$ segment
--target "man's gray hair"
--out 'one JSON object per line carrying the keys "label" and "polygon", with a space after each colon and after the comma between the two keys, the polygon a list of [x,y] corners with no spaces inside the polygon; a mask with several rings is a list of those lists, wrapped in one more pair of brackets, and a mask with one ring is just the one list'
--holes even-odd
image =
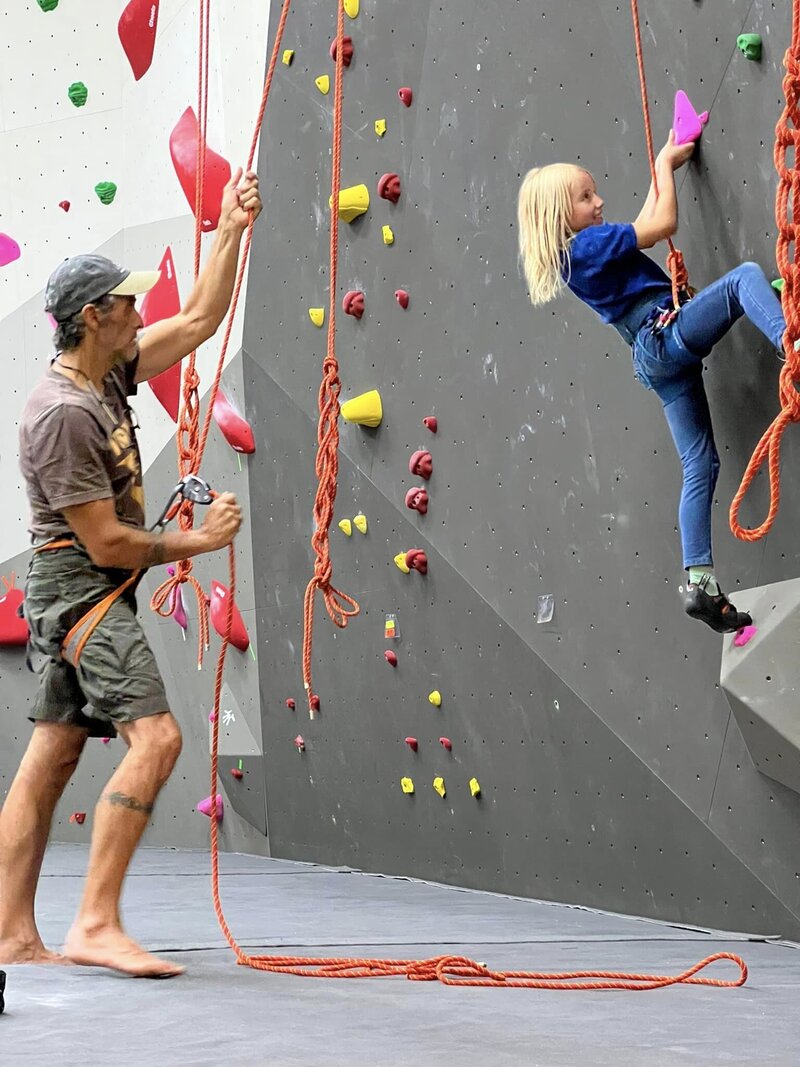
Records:
{"label": "man's gray hair", "polygon": [[[58,323],[53,338],[53,343],[57,352],[68,351],[78,348],[85,338],[86,332],[86,325],[83,318],[83,308],[67,319]],[[103,315],[107,315],[114,305],[115,297],[110,295],[105,295],[91,302]]]}

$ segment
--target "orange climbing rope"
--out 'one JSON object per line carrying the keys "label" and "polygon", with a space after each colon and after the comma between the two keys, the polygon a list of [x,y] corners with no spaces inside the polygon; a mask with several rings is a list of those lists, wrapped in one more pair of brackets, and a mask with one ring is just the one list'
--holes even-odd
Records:
{"label": "orange climbing rope", "polygon": [[[791,246],[795,239],[800,207],[798,200],[800,133],[800,0],[793,0],[791,44],[783,60],[787,71],[782,82],[786,104],[776,128],[774,163],[780,179],[776,195],[776,220],[778,231],[776,259],[784,284],[782,303],[787,325],[783,338],[785,357],[779,380],[779,395],[781,410],[761,438],[754,451],[730,507],[729,521],[732,533],[741,540],[756,541],[770,531],[780,504],[780,451],[783,435],[789,424],[800,422],[800,353],[794,348],[800,336],[800,279]],[[750,529],[742,528],[738,517],[742,502],[757,474],[768,457],[770,503],[767,516],[758,527]],[[794,154],[791,168],[787,162],[787,152],[791,148]]]}
{"label": "orange climbing rope", "polygon": [[[652,183],[657,196],[658,188],[653,141],[640,26],[638,0],[631,0],[631,6],[642,102],[642,106]],[[667,262],[672,281],[673,308],[678,309],[685,300],[686,294],[691,295],[687,270],[682,253],[674,244],[672,240],[668,239],[669,251]],[[681,301],[681,294],[685,296]]]}

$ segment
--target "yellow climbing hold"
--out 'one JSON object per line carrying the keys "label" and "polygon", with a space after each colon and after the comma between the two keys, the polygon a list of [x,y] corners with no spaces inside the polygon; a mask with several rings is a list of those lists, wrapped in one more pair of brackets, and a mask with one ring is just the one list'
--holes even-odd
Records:
{"label": "yellow climbing hold", "polygon": [[391,227],[385,224],[382,228],[383,241],[385,245],[392,245],[394,242],[394,234]]}
{"label": "yellow climbing hold", "polygon": [[325,319],[325,311],[324,307],[320,308],[317,307],[313,308],[309,308],[308,313],[313,324],[318,327],[322,327]]}
{"label": "yellow climbing hold", "polygon": [[316,78],[315,83],[320,92],[324,95],[328,95],[330,88],[330,77],[326,74]]}
{"label": "yellow climbing hold", "polygon": [[362,534],[366,534],[368,529],[367,517],[362,513],[360,513],[353,518],[353,524]]}
{"label": "yellow climbing hold", "polygon": [[[365,183],[340,190],[339,199],[339,217],[344,221],[349,223],[368,210],[370,201],[368,188]],[[329,199],[329,208],[332,207],[332,195]]]}
{"label": "yellow climbing hold", "polygon": [[472,777],[469,782],[469,786],[472,797],[479,797],[481,794],[481,789],[480,784],[476,777]]}
{"label": "yellow climbing hold", "polygon": [[380,393],[375,389],[347,401],[341,407],[341,415],[346,421],[374,428],[380,425],[383,413]]}
{"label": "yellow climbing hold", "polygon": [[346,536],[350,537],[352,534],[352,525],[350,519],[343,519],[339,521],[338,525],[340,529]]}
{"label": "yellow climbing hold", "polygon": [[406,552],[399,552],[394,558],[394,562],[401,571],[406,574],[410,574],[410,569],[405,561],[406,557]]}
{"label": "yellow climbing hold", "polygon": [[438,690],[434,690],[429,694],[428,699],[432,705],[437,707],[441,706],[442,702],[442,698],[441,694]]}
{"label": "yellow climbing hold", "polygon": [[375,132],[378,137],[382,137],[385,135],[387,128],[387,124],[385,119],[379,119],[375,121],[374,126]]}
{"label": "yellow climbing hold", "polygon": [[442,776],[436,776],[433,781],[433,789],[438,793],[440,797],[444,798],[446,794],[445,782]]}
{"label": "yellow climbing hold", "polygon": [[352,19],[358,18],[360,4],[360,0],[344,0],[343,5],[346,14]]}
{"label": "yellow climbing hold", "polygon": [[406,794],[414,794],[414,784],[412,779],[408,777],[402,777],[401,780],[401,785],[402,791]]}
{"label": "yellow climbing hold", "polygon": [[291,66],[295,53],[293,49],[285,49],[282,55],[282,61],[285,66]]}

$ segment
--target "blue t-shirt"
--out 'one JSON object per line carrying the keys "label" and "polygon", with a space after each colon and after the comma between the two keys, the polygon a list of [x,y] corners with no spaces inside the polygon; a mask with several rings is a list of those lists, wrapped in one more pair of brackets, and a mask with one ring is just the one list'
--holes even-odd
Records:
{"label": "blue t-shirt", "polygon": [[568,278],[568,286],[573,293],[595,310],[604,322],[613,323],[621,319],[625,313],[651,293],[654,305],[664,296],[671,299],[671,282],[666,273],[637,247],[635,230],[632,224],[605,223],[586,228],[575,236],[570,246],[571,273]]}

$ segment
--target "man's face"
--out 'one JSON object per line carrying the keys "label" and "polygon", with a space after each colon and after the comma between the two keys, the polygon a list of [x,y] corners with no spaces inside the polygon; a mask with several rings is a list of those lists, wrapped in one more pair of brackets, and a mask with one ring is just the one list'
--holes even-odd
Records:
{"label": "man's face", "polygon": [[132,296],[116,296],[111,310],[99,320],[98,341],[114,360],[129,362],[136,357],[138,332],[143,326],[143,322],[136,307],[136,298]]}

